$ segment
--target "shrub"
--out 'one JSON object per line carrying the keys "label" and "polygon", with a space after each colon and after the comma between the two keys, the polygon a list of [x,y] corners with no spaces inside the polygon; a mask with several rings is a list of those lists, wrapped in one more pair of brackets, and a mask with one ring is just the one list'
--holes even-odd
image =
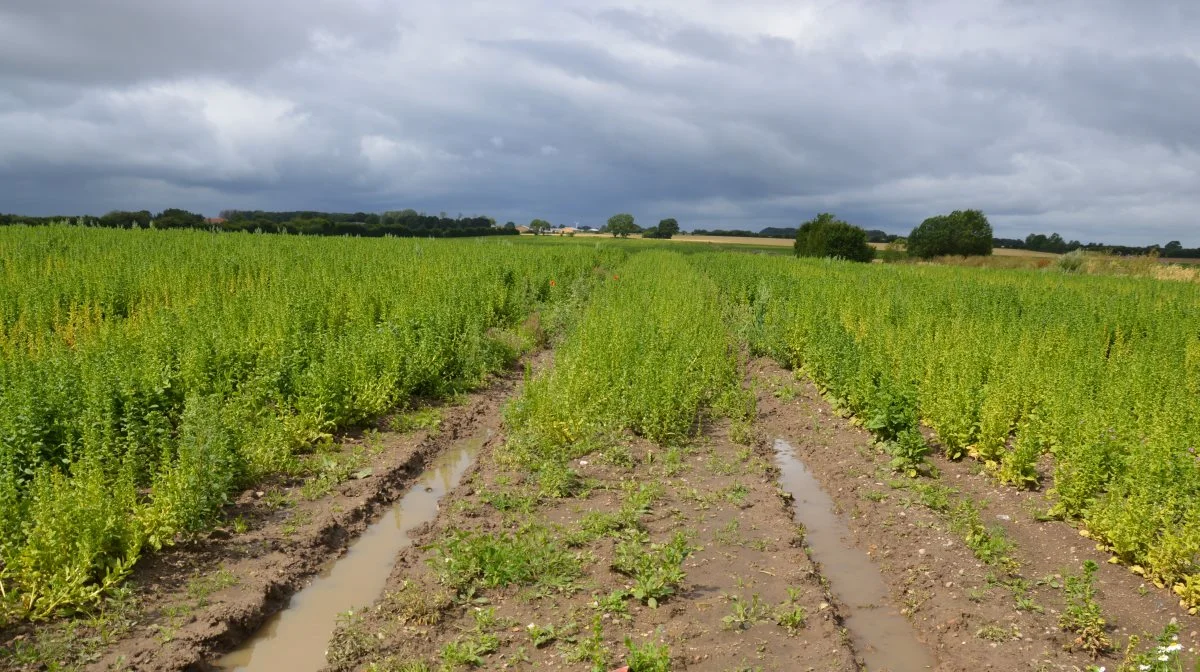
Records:
{"label": "shrub", "polygon": [[1067,272],[1075,272],[1080,270],[1085,260],[1083,251],[1078,250],[1074,250],[1060,257],[1056,262],[1056,266],[1061,270]]}
{"label": "shrub", "polygon": [[868,244],[865,230],[838,219],[830,213],[822,213],[813,219],[806,222],[798,229],[794,248],[796,256],[807,257],[835,257],[852,261],[869,262],[875,257],[875,250]]}
{"label": "shrub", "polygon": [[957,210],[947,215],[940,215],[928,218],[912,231],[907,241],[907,248],[910,255],[926,259],[937,256],[950,255],[991,255],[993,247],[993,231],[984,213],[979,210]]}

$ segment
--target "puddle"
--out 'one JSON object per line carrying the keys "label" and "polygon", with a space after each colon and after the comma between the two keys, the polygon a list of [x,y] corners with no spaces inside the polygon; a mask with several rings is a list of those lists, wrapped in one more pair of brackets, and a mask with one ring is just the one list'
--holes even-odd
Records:
{"label": "puddle", "polygon": [[781,438],[774,442],[783,488],[794,496],[795,520],[804,524],[811,555],[820,565],[833,593],[845,606],[844,625],[848,630],[856,652],[871,672],[906,672],[932,669],[935,661],[930,653],[918,640],[911,624],[890,605],[887,589],[877,568],[865,553],[853,547],[848,527],[834,511],[834,504],[795,453],[793,447]]}
{"label": "puddle", "polygon": [[217,661],[215,667],[222,670],[253,671],[288,670],[292,672],[315,671],[325,667],[325,652],[339,613],[370,604],[378,598],[393,567],[397,553],[411,544],[410,531],[437,516],[439,498],[455,487],[491,432],[459,443],[439,456],[382,518],[368,527],[343,556],[324,569],[312,583],[293,596],[287,606],[268,620],[253,637],[236,650]]}

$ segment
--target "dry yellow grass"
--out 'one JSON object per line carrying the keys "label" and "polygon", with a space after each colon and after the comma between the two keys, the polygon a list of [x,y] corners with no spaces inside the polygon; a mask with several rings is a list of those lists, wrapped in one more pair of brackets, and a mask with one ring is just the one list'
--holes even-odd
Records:
{"label": "dry yellow grass", "polygon": [[[1017,249],[1001,248],[994,248],[993,252],[993,256],[1004,257],[1024,257],[1047,258],[1056,258],[1062,255],[1054,253]],[[870,243],[871,246],[878,250],[884,250],[889,247],[889,243]]]}
{"label": "dry yellow grass", "polygon": [[684,235],[670,239],[683,242],[695,242],[729,244],[744,244],[766,246],[791,247],[794,243],[793,239],[768,238],[750,237],[738,237]]}

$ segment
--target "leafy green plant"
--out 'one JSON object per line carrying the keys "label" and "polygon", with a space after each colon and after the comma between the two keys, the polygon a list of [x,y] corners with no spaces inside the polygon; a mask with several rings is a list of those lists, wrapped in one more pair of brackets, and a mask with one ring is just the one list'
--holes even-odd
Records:
{"label": "leafy green plant", "polygon": [[907,430],[913,430],[917,427],[918,415],[915,396],[911,391],[899,391],[887,386],[879,385],[875,389],[868,403],[867,414],[864,426],[883,441],[898,441]]}
{"label": "leafy green plant", "polygon": [[807,618],[807,610],[802,606],[797,603],[795,597],[792,598],[778,606],[774,613],[775,622],[786,630],[789,635],[793,635],[806,626]]}
{"label": "leafy green plant", "polygon": [[495,634],[486,633],[461,637],[444,645],[439,653],[444,666],[450,669],[462,667],[478,667],[484,665],[486,656],[499,649],[499,639]]}
{"label": "leafy green plant", "polygon": [[892,458],[890,465],[892,469],[914,478],[927,468],[926,458],[929,452],[928,446],[921,432],[913,427],[902,431],[896,439],[887,444],[888,451]]}
{"label": "leafy green plant", "polygon": [[1099,567],[1095,562],[1088,560],[1083,563],[1083,572],[1078,575],[1066,575],[1064,582],[1064,590],[1066,605],[1060,617],[1060,626],[1074,637],[1067,645],[1068,650],[1080,649],[1096,654],[1106,652],[1112,648],[1112,642],[1107,632],[1107,623],[1098,604],[1095,600],[1094,576]]}
{"label": "leafy green plant", "polygon": [[917,501],[924,506],[938,513],[944,513],[950,510],[953,496],[958,492],[953,488],[935,483],[918,483],[913,486],[913,490],[917,495]]}
{"label": "leafy green plant", "polygon": [[631,638],[626,637],[625,644],[629,651],[628,666],[631,672],[670,672],[670,647],[666,644],[656,644],[650,641],[640,644],[635,643]]}
{"label": "leafy green plant", "polygon": [[527,631],[535,648],[541,648],[550,644],[557,640],[559,636],[557,629],[553,625],[539,626],[531,622],[527,627]]}
{"label": "leafy green plant", "polygon": [[951,527],[954,532],[962,536],[967,545],[973,552],[977,558],[990,565],[996,565],[1012,571],[1018,567],[1018,563],[1011,555],[1012,545],[1001,527],[996,526],[988,527],[983,524],[977,507],[972,500],[961,500],[950,514]]}
{"label": "leafy green plant", "polygon": [[669,543],[663,544],[651,544],[648,549],[640,539],[631,539],[620,542],[617,547],[612,567],[616,571],[635,580],[629,594],[654,609],[663,600],[675,594],[686,578],[682,566],[683,562],[695,549],[689,545],[687,535],[678,531]]}
{"label": "leafy green plant", "polygon": [[611,655],[605,645],[603,622],[600,615],[596,615],[593,619],[591,633],[586,637],[577,640],[574,644],[563,646],[565,659],[569,662],[578,662],[589,663],[591,672],[607,672]]}
{"label": "leafy green plant", "polygon": [[576,556],[561,548],[557,540],[543,527],[528,525],[512,533],[493,534],[461,530],[451,531],[441,540],[433,545],[435,556],[429,561],[444,584],[461,594],[476,588],[503,587],[513,585],[538,585],[561,591],[571,590],[574,586],[573,582],[581,573],[580,561]]}
{"label": "leafy green plant", "polygon": [[737,630],[745,630],[758,623],[767,619],[770,613],[769,607],[762,602],[759,595],[755,592],[749,601],[735,595],[730,597],[731,613],[723,617],[722,621],[726,629]]}

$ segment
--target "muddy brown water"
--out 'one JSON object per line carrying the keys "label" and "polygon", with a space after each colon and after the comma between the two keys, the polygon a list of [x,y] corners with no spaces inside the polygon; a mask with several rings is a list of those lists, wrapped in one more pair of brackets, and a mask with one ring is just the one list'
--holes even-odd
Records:
{"label": "muddy brown water", "polygon": [[856,652],[870,672],[906,672],[933,669],[936,661],[928,649],[918,640],[914,628],[892,605],[880,571],[865,553],[853,547],[848,526],[835,511],[834,504],[786,440],[776,438],[774,445],[782,487],[794,497],[793,507],[796,520],[804,525],[811,557],[818,562],[832,592],[845,607],[843,624],[847,629]]}
{"label": "muddy brown water", "polygon": [[316,671],[325,666],[327,645],[335,627],[338,615],[376,600],[383,589],[399,552],[411,544],[410,531],[436,517],[440,499],[455,487],[488,438],[486,433],[458,443],[438,457],[389,512],[369,527],[349,548],[346,554],[332,563],[308,586],[292,597],[287,607],[270,618],[255,635],[238,649],[215,662],[216,669],[247,672],[285,670],[292,672]]}

